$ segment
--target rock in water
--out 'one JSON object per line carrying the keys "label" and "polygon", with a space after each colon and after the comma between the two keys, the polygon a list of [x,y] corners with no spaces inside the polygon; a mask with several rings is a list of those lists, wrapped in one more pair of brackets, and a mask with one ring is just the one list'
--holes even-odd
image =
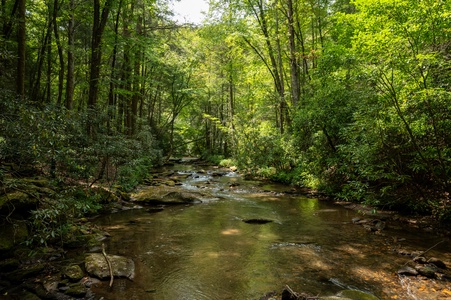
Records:
{"label": "rock in water", "polygon": [[442,261],[436,258],[433,257],[431,258],[426,262],[433,264],[439,268],[443,269],[447,269],[447,268],[446,264]]}
{"label": "rock in water", "polygon": [[[91,253],[86,256],[85,261],[85,268],[88,273],[101,279],[106,279],[110,278],[110,273],[109,268],[107,262],[102,254],[98,253]],[[110,260],[112,267],[113,277],[123,277],[133,279],[135,275],[135,266],[133,260],[125,257],[114,255],[108,255],[108,259]]]}
{"label": "rock in water", "polygon": [[399,269],[397,273],[400,275],[415,276],[419,275],[418,274],[418,271],[413,268],[406,266],[400,269]]}
{"label": "rock in water", "polygon": [[380,299],[375,296],[361,291],[355,290],[344,290],[339,293],[339,296],[350,299],[355,300],[378,300]]}
{"label": "rock in water", "polygon": [[435,278],[436,276],[435,272],[436,272],[435,266],[425,265],[427,266],[419,266],[417,269],[417,270],[419,274],[429,278]]}

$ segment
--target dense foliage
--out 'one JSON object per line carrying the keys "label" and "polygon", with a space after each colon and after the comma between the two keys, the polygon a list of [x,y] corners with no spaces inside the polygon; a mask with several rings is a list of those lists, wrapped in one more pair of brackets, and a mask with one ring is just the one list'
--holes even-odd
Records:
{"label": "dense foliage", "polygon": [[451,134],[451,5],[449,1],[379,0],[246,0],[210,1],[210,10],[203,25],[176,24],[170,19],[169,2],[149,0],[58,1],[16,0],[2,2],[0,21],[0,98],[0,162],[3,173],[13,170],[16,176],[28,166],[62,182],[82,181],[88,186],[98,182],[120,182],[125,189],[130,189],[163,157],[178,155],[199,155],[212,158],[231,158],[242,170],[284,182],[319,189],[339,198],[411,211],[432,213],[442,220],[450,220]]}

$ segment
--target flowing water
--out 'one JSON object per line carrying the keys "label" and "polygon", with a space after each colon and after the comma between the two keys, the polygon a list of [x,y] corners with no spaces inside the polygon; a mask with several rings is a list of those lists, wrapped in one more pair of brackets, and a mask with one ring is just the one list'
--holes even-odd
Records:
{"label": "flowing water", "polygon": [[[107,241],[107,253],[130,256],[136,263],[136,275],[134,280],[117,279],[111,292],[104,284],[93,291],[107,299],[258,299],[268,292],[281,290],[288,284],[293,290],[321,296],[333,295],[344,289],[356,289],[376,295],[381,299],[446,299],[446,291],[451,289],[448,282],[400,277],[395,272],[412,258],[396,254],[392,249],[400,247],[412,250],[425,250],[443,239],[432,235],[388,225],[381,235],[370,233],[361,226],[353,224],[351,220],[358,213],[326,201],[281,192],[290,190],[287,186],[266,185],[253,181],[246,181],[233,172],[221,177],[212,177],[207,173],[197,174],[188,166],[174,166],[179,173],[189,175],[183,183],[183,189],[208,191],[212,196],[201,204],[185,206],[167,206],[162,212],[150,213],[143,209],[123,211],[99,218],[96,223],[112,235]],[[446,262],[451,262],[449,241],[445,241],[427,253]],[[273,221],[265,224],[247,224],[242,219],[267,219]]]}

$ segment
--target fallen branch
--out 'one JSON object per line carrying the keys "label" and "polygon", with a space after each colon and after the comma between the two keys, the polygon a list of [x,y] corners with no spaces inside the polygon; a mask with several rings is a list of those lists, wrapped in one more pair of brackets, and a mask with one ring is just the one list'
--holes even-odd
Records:
{"label": "fallen branch", "polygon": [[[425,254],[437,246],[445,241],[446,240],[443,240],[439,242],[434,245],[428,249],[421,253],[412,259],[414,260],[421,256]],[[404,266],[408,264],[409,262],[409,261],[405,263]]]}
{"label": "fallen branch", "polygon": [[105,246],[103,242],[102,244],[102,253],[104,256],[109,268],[110,278],[110,282],[109,287],[112,288],[114,277],[111,263],[107,256],[105,249]]}

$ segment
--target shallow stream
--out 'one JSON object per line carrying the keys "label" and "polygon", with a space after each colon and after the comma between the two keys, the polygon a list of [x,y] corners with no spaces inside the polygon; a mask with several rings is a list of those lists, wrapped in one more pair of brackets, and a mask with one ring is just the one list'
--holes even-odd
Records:
{"label": "shallow stream", "polygon": [[[136,263],[136,275],[134,281],[125,279],[115,280],[113,290],[109,291],[105,284],[95,289],[95,293],[109,299],[258,299],[270,291],[280,291],[288,284],[293,290],[319,296],[333,295],[344,289],[356,289],[370,293],[382,299],[446,299],[446,290],[451,290],[449,282],[400,277],[395,273],[412,258],[396,254],[395,248],[424,251],[444,239],[424,232],[388,224],[381,235],[368,232],[363,226],[352,224],[352,218],[362,215],[329,202],[288,193],[290,187],[245,180],[233,172],[220,176],[213,177],[211,171],[199,173],[191,166],[177,165],[172,168],[182,175],[186,175],[182,188],[193,191],[207,191],[212,197],[196,205],[168,206],[161,212],[150,213],[144,209],[128,210],[104,216],[95,221],[112,235],[106,242],[108,253],[131,257]],[[444,241],[426,254],[451,264],[450,241]],[[247,224],[244,219],[265,219],[273,221],[265,224]]]}

